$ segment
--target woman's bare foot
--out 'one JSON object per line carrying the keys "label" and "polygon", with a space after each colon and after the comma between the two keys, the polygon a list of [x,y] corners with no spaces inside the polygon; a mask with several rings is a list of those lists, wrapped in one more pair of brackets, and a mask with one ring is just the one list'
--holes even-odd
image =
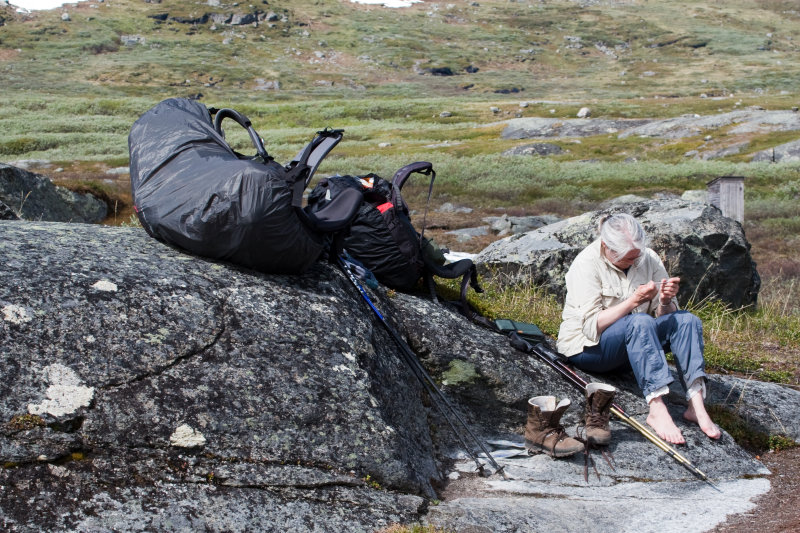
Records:
{"label": "woman's bare foot", "polygon": [[650,410],[646,421],[664,441],[674,444],[683,444],[685,441],[680,430],[675,424],[667,409],[666,405],[661,397],[657,397],[650,402]]}
{"label": "woman's bare foot", "polygon": [[683,415],[684,419],[698,424],[701,430],[709,437],[713,439],[719,439],[721,435],[721,431],[717,425],[712,421],[705,408],[702,395],[698,393],[693,396],[689,402],[689,406]]}

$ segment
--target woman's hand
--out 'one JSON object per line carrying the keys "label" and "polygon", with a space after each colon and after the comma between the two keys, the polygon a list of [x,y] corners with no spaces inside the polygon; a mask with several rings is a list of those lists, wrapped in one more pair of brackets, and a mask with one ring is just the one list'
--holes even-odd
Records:
{"label": "woman's hand", "polygon": [[655,298],[658,293],[658,286],[655,282],[651,281],[646,284],[639,286],[631,296],[615,305],[601,311],[597,316],[597,331],[599,335],[612,324],[624,316],[630,313],[643,304],[651,302]]}
{"label": "woman's hand", "polygon": [[676,277],[661,280],[659,287],[659,304],[666,305],[670,304],[679,291],[680,285],[680,278]]}
{"label": "woman's hand", "polygon": [[655,282],[651,281],[646,284],[640,285],[630,297],[637,307],[642,304],[650,302],[659,292],[659,288]]}

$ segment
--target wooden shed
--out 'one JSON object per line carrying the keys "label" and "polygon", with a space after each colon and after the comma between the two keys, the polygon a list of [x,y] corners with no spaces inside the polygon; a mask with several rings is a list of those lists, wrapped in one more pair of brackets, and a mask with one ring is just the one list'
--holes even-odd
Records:
{"label": "wooden shed", "polygon": [[708,197],[708,202],[721,210],[723,215],[743,223],[744,215],[744,177],[740,176],[721,176],[707,183]]}

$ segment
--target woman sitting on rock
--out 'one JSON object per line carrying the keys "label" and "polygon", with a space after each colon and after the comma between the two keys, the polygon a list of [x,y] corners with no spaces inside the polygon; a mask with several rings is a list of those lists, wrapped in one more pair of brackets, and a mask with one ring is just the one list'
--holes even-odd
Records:
{"label": "woman sitting on rock", "polygon": [[684,418],[697,424],[709,438],[720,438],[720,429],[713,423],[704,406],[706,376],[704,369],[702,323],[695,315],[678,309],[676,295],[679,289],[680,278],[669,278],[663,263],[655,252],[647,247],[647,236],[636,219],[626,214],[616,214],[600,221],[599,238],[579,253],[566,275],[567,294],[558,339],[558,349],[577,367],[588,372],[604,372],[632,368],[638,384],[649,405],[648,423],[662,439],[674,444],[685,443],[683,435],[670,416],[663,398],[669,391],[668,385],[673,381],[666,360],[665,351],[672,351],[688,403]]}

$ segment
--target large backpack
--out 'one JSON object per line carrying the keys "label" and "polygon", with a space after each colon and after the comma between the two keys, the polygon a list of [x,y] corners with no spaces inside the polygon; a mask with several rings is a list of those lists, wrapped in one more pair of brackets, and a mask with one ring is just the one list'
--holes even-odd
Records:
{"label": "large backpack", "polygon": [[[347,226],[361,203],[361,192],[354,190],[343,195],[324,209],[311,214],[302,208],[303,191],[323,158],[342,138],[342,130],[323,130],[286,166],[280,165],[267,153],[259,136],[245,116],[231,109],[213,110],[194,100],[174,98],[161,102],[141,116],[133,125],[129,136],[130,170],[134,208],[143,227],[153,237],[198,255],[228,261],[264,272],[277,273],[299,273],[307,269],[319,256],[323,248],[325,234],[339,231]],[[257,152],[254,157],[247,157],[234,151],[225,140],[221,124],[226,117],[232,119],[247,130]]]}
{"label": "large backpack", "polygon": [[414,287],[421,278],[425,279],[432,296],[436,295],[433,275],[448,278],[462,278],[461,289],[461,304],[466,307],[466,292],[469,284],[478,292],[482,292],[477,280],[476,268],[470,259],[464,259],[447,265],[443,254],[433,242],[424,237],[424,228],[418,233],[411,223],[409,208],[402,196],[401,189],[412,174],[417,173],[431,177],[430,192],[436,175],[430,162],[416,162],[400,168],[389,182],[374,174],[359,176],[334,176],[322,179],[309,195],[308,202],[310,212],[326,208],[328,203],[348,190],[359,190],[363,195],[363,202],[342,244],[347,253],[373,273],[377,280],[389,287],[400,290],[408,290]]}

